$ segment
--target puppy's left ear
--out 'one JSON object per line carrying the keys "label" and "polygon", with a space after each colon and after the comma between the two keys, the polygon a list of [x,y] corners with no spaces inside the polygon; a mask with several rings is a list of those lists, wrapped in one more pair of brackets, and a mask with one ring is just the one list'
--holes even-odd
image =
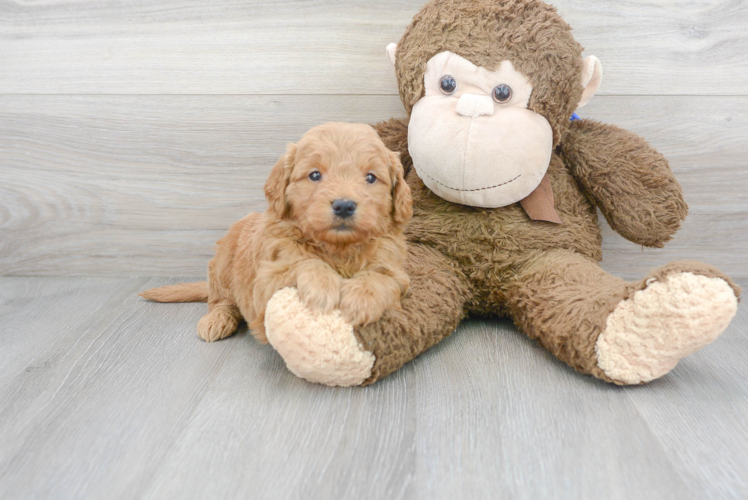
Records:
{"label": "puppy's left ear", "polygon": [[406,223],[413,216],[411,191],[404,178],[404,170],[398,153],[390,151],[389,156],[390,168],[392,184],[393,219],[396,224],[401,225]]}
{"label": "puppy's left ear", "polygon": [[265,184],[264,189],[265,195],[269,204],[269,208],[280,220],[286,216],[286,202],[285,191],[289,184],[292,171],[295,163],[296,149],[296,144],[289,143],[287,147],[287,151],[278,161],[273,168]]}

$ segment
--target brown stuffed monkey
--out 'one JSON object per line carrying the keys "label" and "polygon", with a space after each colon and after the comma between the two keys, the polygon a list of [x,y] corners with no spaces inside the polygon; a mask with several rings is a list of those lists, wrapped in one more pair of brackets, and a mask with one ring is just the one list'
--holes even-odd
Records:
{"label": "brown stuffed monkey", "polygon": [[278,291],[269,304],[266,318],[267,336],[293,373],[309,380],[334,385],[366,385],[384,377],[452,333],[467,314],[511,316],[518,328],[578,371],[621,385],[647,382],[667,374],[679,360],[714,340],[735,316],[739,289],[729,278],[710,265],[696,262],[671,262],[633,284],[606,273],[598,264],[602,257],[596,208],[600,209],[612,228],[629,240],[649,247],[662,247],[679,228],[688,208],[665,158],[637,136],[616,127],[589,120],[569,121],[575,110],[586,104],[601,84],[602,70],[596,57],[582,58],[582,49],[554,8],[536,0],[435,0],[422,7],[398,44],[388,46],[408,120],[393,119],[374,126],[389,148],[400,152],[413,196],[414,216],[407,229],[409,252],[406,264],[412,287],[400,310],[390,310],[377,322],[355,330],[338,315],[315,316],[303,307],[293,289]]}

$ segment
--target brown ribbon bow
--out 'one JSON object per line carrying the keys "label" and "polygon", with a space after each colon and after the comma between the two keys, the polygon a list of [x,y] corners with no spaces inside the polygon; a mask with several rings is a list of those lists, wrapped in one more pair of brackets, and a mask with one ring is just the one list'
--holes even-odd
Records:
{"label": "brown ribbon bow", "polygon": [[521,205],[531,219],[546,221],[558,224],[563,224],[555,209],[555,201],[548,173],[546,173],[543,178],[539,186],[528,196],[520,201]]}

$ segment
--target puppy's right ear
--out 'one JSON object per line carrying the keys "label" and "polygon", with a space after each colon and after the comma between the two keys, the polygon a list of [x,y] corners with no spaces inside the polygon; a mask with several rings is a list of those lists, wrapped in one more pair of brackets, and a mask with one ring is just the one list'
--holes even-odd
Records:
{"label": "puppy's right ear", "polygon": [[264,189],[265,195],[269,205],[269,209],[274,212],[279,219],[284,218],[286,214],[286,202],[285,191],[289,184],[291,175],[295,161],[296,151],[296,145],[289,142],[286,152],[278,161],[273,168],[265,184]]}

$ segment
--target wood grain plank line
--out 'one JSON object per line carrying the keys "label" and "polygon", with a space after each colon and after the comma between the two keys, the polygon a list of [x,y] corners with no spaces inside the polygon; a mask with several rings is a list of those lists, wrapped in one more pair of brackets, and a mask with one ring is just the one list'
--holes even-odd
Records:
{"label": "wood grain plank line", "polygon": [[[398,40],[424,0],[365,2],[306,0],[204,2],[196,0],[114,2],[52,0],[41,3],[0,2],[0,93],[167,94],[397,94],[395,80],[384,54],[384,46]],[[560,0],[554,2],[588,52],[601,58],[606,72],[602,92],[611,95],[687,94],[748,95],[746,81],[748,41],[744,27],[748,24],[748,5],[730,0],[604,1]]]}
{"label": "wood grain plank line", "polygon": [[[265,209],[262,187],[269,169],[283,152],[287,142],[296,140],[310,127],[329,120],[374,122],[404,113],[398,98],[383,96],[200,96],[0,96],[0,275],[202,275],[215,243],[232,223],[248,212]],[[748,98],[599,97],[583,110],[584,116],[617,124],[641,134],[669,158],[691,206],[691,214],[677,238],[663,250],[641,252],[640,248],[605,230],[605,268],[635,278],[654,266],[673,259],[696,258],[711,262],[738,276],[748,276],[744,249],[748,243],[748,142]]]}
{"label": "wood grain plank line", "polygon": [[[748,498],[748,400],[748,385],[745,380],[748,369],[748,310],[744,302],[732,323],[717,341],[680,362],[677,368],[667,377],[626,392],[651,431],[660,441],[665,455],[680,473],[690,490],[700,492],[701,498]],[[746,286],[746,279],[740,282]]]}
{"label": "wood grain plank line", "polygon": [[143,499],[175,498],[308,498],[313,499],[356,498],[407,499],[416,497],[413,485],[416,464],[415,447],[414,374],[412,368],[406,367],[380,384],[365,388],[333,388],[307,383],[288,372],[279,356],[268,346],[261,348],[254,341],[240,344],[195,413]]}
{"label": "wood grain plank line", "polygon": [[[388,378],[366,388],[331,388],[307,383],[288,372],[278,354],[247,336],[245,329],[232,338],[208,345],[194,335],[194,325],[205,309],[205,304],[151,304],[133,295],[143,287],[174,283],[174,279],[0,277],[0,326],[28,334],[27,347],[42,344],[30,370],[3,364],[0,398],[0,489],[7,498],[311,498],[429,499],[478,498],[598,498],[623,499],[742,498],[747,494],[748,392],[748,309],[742,304],[734,321],[717,341],[681,362],[667,377],[641,387],[618,387],[574,372],[504,320],[475,319],[464,321],[453,335]],[[63,325],[56,342],[49,342],[57,326]],[[101,313],[85,324],[94,308]]]}
{"label": "wood grain plank line", "polygon": [[536,498],[681,499],[689,496],[685,483],[660,448],[659,439],[649,429],[625,395],[626,390],[577,373],[551,356],[546,350],[517,331],[509,320],[497,321],[464,321],[453,337],[431,349],[415,362],[419,390],[417,394],[418,457],[426,457],[418,469],[416,486],[421,498]]}
{"label": "wood grain plank line", "polygon": [[[28,374],[49,368],[50,359],[43,356],[47,349],[57,349],[56,345],[69,342],[92,323],[100,321],[102,316],[108,315],[116,303],[133,291],[131,287],[123,294],[123,280],[108,278],[100,278],[71,281],[64,278],[46,278],[31,280],[0,277],[0,387],[4,387],[10,377],[22,372]],[[70,313],[70,303],[76,303],[75,315]],[[128,287],[135,286],[127,282]]]}
{"label": "wood grain plank line", "polygon": [[[173,282],[169,280],[126,279],[106,280],[89,278],[67,283],[70,292],[87,286],[102,293],[107,303],[105,314],[91,317],[87,314],[85,296],[71,292],[64,301],[68,311],[61,317],[52,310],[38,310],[45,302],[37,300],[37,286],[27,292],[17,286],[10,294],[19,293],[25,315],[36,314],[39,320],[28,325],[19,314],[3,326],[32,332],[29,343],[38,350],[31,370],[4,371],[0,394],[0,489],[6,498],[133,498],[150,484],[150,480],[162,463],[234,345],[246,339],[242,334],[225,343],[210,346],[196,337],[195,326],[206,304],[182,304],[178,307],[159,307],[136,296],[136,292],[145,288]],[[51,343],[34,343],[30,340],[46,332],[60,333],[60,337]],[[67,323],[81,324],[77,329],[57,331],[55,325]],[[108,284],[108,290],[101,291],[101,283]]]}

